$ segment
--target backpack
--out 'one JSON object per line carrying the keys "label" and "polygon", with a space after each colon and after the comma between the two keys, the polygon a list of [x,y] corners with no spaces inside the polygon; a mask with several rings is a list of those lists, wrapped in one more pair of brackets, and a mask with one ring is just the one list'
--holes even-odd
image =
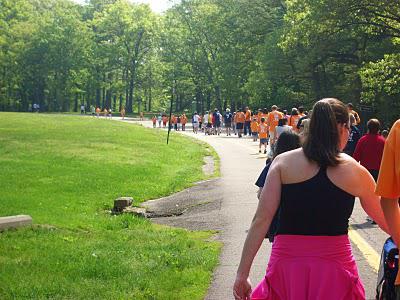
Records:
{"label": "backpack", "polygon": [[385,241],[383,248],[381,257],[376,290],[376,300],[396,300],[395,281],[398,270],[398,265],[399,251],[397,247],[391,237]]}

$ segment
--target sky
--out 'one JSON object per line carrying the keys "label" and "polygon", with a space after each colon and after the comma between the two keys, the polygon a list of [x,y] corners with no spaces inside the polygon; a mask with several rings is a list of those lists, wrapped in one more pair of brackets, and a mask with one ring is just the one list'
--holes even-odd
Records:
{"label": "sky", "polygon": [[[179,2],[176,0],[171,0],[173,1],[167,0],[131,0],[132,2],[141,3],[145,3],[150,5],[151,9],[155,12],[159,13],[163,12],[173,5],[173,3]],[[84,0],[73,0],[76,2],[82,4],[86,1]]]}

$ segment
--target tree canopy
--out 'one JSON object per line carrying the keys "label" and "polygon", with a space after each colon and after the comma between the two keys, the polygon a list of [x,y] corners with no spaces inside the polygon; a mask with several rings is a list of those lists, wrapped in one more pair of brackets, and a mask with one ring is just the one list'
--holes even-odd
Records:
{"label": "tree canopy", "polygon": [[275,104],[287,109],[300,105],[309,106],[321,97],[337,97],[345,102],[352,102],[356,108],[371,110],[388,124],[400,114],[400,2],[380,0],[183,0],[162,14],[153,13],[149,6],[124,0],[91,0],[82,6],[70,0],[0,0],[0,110],[28,111],[34,102],[47,111],[76,111],[80,104],[111,108],[118,111],[124,105],[128,112],[165,110],[172,96],[175,111],[192,110],[204,111],[216,107],[237,109],[246,105],[256,108],[268,107]]}

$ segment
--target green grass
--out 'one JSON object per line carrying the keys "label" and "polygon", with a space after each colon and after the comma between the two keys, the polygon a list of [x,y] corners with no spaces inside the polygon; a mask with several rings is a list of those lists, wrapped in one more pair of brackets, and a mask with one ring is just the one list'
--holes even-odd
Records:
{"label": "green grass", "polygon": [[212,271],[216,264],[220,245],[207,240],[212,233],[188,231],[153,225],[145,219],[129,216],[112,216],[106,212],[112,207],[114,199],[119,196],[132,196],[137,203],[176,192],[205,177],[202,173],[203,156],[208,154],[206,148],[179,135],[173,135],[168,146],[165,143],[165,132],[115,121],[86,117],[28,114],[0,113],[0,215],[28,214],[32,216],[35,226],[0,233],[0,299],[202,299],[210,282]]}

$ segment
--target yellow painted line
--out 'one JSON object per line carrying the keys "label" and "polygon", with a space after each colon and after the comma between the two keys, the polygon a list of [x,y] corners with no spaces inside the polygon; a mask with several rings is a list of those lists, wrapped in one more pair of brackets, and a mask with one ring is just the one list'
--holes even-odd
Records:
{"label": "yellow painted line", "polygon": [[368,263],[375,272],[377,273],[379,269],[380,257],[380,255],[363,239],[359,233],[357,233],[350,225],[348,235],[351,240],[357,247],[361,252],[366,259]]}

